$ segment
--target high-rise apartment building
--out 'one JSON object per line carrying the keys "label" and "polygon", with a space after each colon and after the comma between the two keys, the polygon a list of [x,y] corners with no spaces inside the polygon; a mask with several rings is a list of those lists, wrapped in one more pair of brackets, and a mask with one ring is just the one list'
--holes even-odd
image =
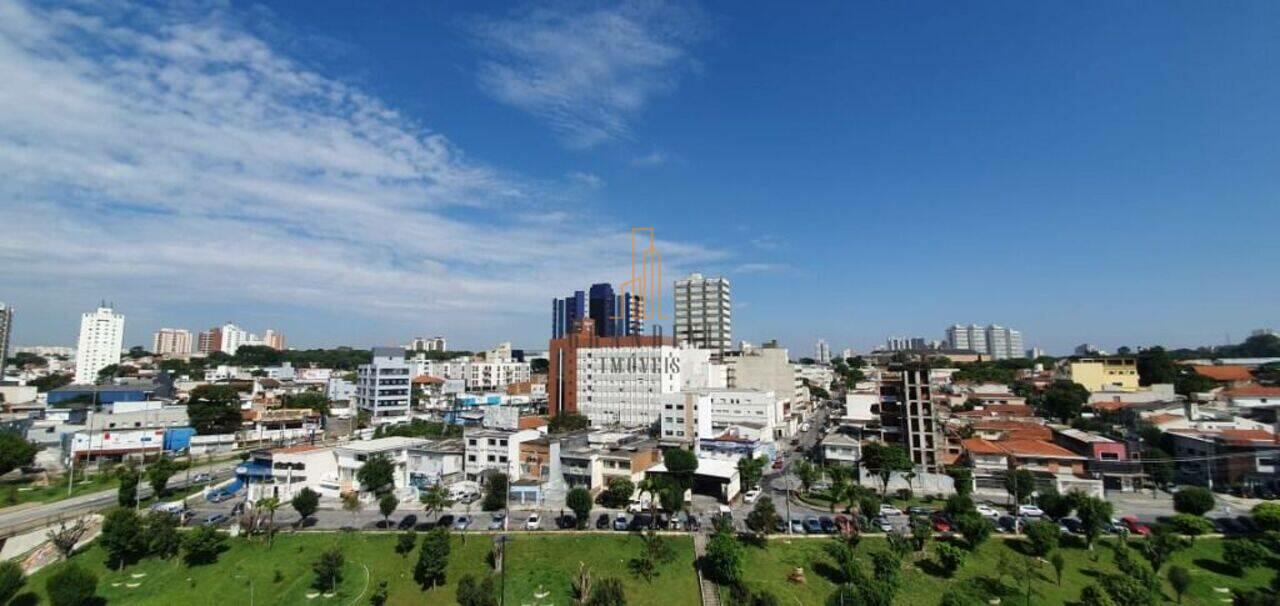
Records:
{"label": "high-rise apartment building", "polygon": [[152,352],[159,355],[174,356],[184,356],[192,353],[192,332],[183,329],[162,328],[154,334]]}
{"label": "high-rise apartment building", "polygon": [[221,342],[220,351],[229,355],[235,355],[240,346],[244,345],[249,336],[247,332],[232,323],[228,323],[220,327]]}
{"label": "high-rise apartment building", "polygon": [[262,341],[263,345],[279,351],[284,351],[286,348],[285,336],[281,333],[272,329],[267,329],[264,334]]}
{"label": "high-rise apartment building", "polygon": [[119,362],[123,345],[124,316],[116,313],[112,308],[104,305],[93,312],[83,314],[77,349],[75,383],[80,384],[90,384],[96,382],[99,371],[108,366]]}
{"label": "high-rise apartment building", "polygon": [[10,346],[13,323],[13,315],[14,311],[12,307],[3,302],[0,302],[0,378],[2,378],[5,368],[5,361],[10,355]]}
{"label": "high-rise apartment building", "polygon": [[927,369],[892,369],[882,375],[880,386],[880,397],[879,408],[881,440],[886,443],[899,445],[907,451],[917,471],[941,472],[943,465],[941,453],[945,450],[941,425],[936,416]]}
{"label": "high-rise apartment building", "polygon": [[718,356],[731,349],[732,335],[730,282],[724,277],[708,278],[699,273],[694,273],[675,282],[675,311],[674,336],[677,343],[686,343],[696,348],[710,350]]}
{"label": "high-rise apartment building", "polygon": [[371,422],[376,425],[408,422],[410,418],[410,365],[406,362],[404,349],[397,347],[377,347],[372,350],[371,363],[358,366],[355,393],[355,402],[358,409],[369,413]]}
{"label": "high-rise apartment building", "polygon": [[815,346],[815,361],[821,364],[828,364],[831,360],[831,352],[828,343],[823,339],[818,339]]}
{"label": "high-rise apartment building", "polygon": [[617,293],[609,283],[598,283],[592,285],[588,291],[576,291],[572,296],[561,299],[553,299],[552,339],[559,339],[570,333],[579,320],[591,318],[597,337],[616,337],[644,334],[644,297],[629,292]]}
{"label": "high-rise apartment building", "polygon": [[987,356],[991,359],[1019,358],[1025,356],[1022,335],[1019,331],[993,324],[985,327],[974,324],[967,326],[956,324],[946,329],[946,343],[950,349],[970,350]]}
{"label": "high-rise apartment building", "polygon": [[447,342],[445,338],[441,336],[436,336],[431,338],[417,337],[411,340],[408,350],[416,352],[442,352],[447,351]]}

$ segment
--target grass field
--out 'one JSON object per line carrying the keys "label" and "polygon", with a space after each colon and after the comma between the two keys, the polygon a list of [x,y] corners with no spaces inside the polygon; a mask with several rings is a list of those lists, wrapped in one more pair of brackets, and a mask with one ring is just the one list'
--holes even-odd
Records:
{"label": "grass field", "polygon": [[[167,606],[178,604],[249,604],[251,585],[255,604],[365,604],[378,581],[387,581],[391,605],[452,604],[457,580],[465,574],[489,575],[487,560],[492,544],[491,536],[477,534],[453,540],[446,585],[424,592],[411,578],[418,551],[403,558],[394,552],[395,536],[390,534],[355,533],[321,534],[280,534],[270,549],[260,540],[233,539],[216,564],[189,568],[177,561],[147,560],[119,571],[106,571],[103,551],[94,545],[74,559],[99,575],[99,594],[110,603]],[[596,580],[613,575],[625,581],[630,606],[680,606],[697,604],[697,586],[693,568],[692,539],[676,538],[677,559],[664,567],[651,584],[629,574],[626,561],[640,551],[638,540],[629,535],[547,535],[520,535],[508,544],[507,598],[509,604],[567,604],[572,596],[572,582],[581,561],[587,564]],[[322,551],[336,544],[346,556],[345,576],[334,597],[307,597],[313,593],[311,565]],[[26,586],[43,602],[46,579],[58,565],[34,574]]]}
{"label": "grass field", "polygon": [[[803,606],[824,604],[835,587],[827,576],[831,559],[824,550],[829,539],[770,540],[768,549],[747,547],[744,576],[752,588],[767,589],[787,603],[799,602]],[[984,544],[977,552],[970,555],[953,580],[931,574],[930,557],[905,565],[897,604],[928,606],[937,604],[945,590],[956,582],[1000,573],[1002,552],[1009,558],[1006,563],[1021,562],[1015,541],[993,539]],[[1221,562],[1221,539],[1202,539],[1175,556],[1172,563],[1187,566],[1195,581],[1182,603],[1221,606],[1230,593],[1215,591],[1215,588],[1239,588],[1266,587],[1273,575],[1274,564],[1251,570],[1243,578],[1224,574]],[[1106,544],[1095,547],[1096,561],[1083,548],[1066,548],[1063,552],[1067,562],[1061,586],[1057,585],[1055,571],[1045,562],[1036,572],[1037,578],[1032,584],[1032,605],[1076,603],[1083,588],[1092,583],[1100,571],[1115,572],[1111,562],[1112,551]],[[886,547],[883,537],[866,537],[858,548],[861,554]],[[786,577],[794,568],[803,568],[806,584],[791,583]],[[1004,604],[1024,604],[1026,595],[1004,596]],[[1164,591],[1171,604],[1175,596],[1167,583]],[[863,558],[868,570],[871,563]]]}

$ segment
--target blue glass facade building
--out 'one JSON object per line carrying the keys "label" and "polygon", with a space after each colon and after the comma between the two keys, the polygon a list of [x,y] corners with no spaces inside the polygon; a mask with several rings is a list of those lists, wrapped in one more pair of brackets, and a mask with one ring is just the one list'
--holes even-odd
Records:
{"label": "blue glass facade building", "polygon": [[581,319],[590,318],[594,321],[595,336],[610,337],[638,335],[643,333],[643,297],[629,293],[617,294],[609,283],[592,284],[588,291],[577,291],[569,297],[553,300],[552,339],[561,338],[572,329],[575,322]]}

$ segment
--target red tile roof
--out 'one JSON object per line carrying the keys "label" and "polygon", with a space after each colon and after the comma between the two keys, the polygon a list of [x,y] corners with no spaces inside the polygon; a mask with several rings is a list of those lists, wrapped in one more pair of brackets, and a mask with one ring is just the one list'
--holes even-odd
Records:
{"label": "red tile roof", "polygon": [[995,444],[1010,454],[1020,457],[1039,457],[1056,458],[1085,459],[1087,458],[1050,442],[1042,440],[1005,440]]}
{"label": "red tile roof", "polygon": [[1280,387],[1276,387],[1255,385],[1247,385],[1226,390],[1226,395],[1233,397],[1280,397]]}
{"label": "red tile roof", "polygon": [[428,375],[422,375],[412,379],[412,383],[417,384],[424,384],[441,385],[445,382],[443,379]]}
{"label": "red tile roof", "polygon": [[1224,429],[1219,432],[1223,439],[1229,443],[1244,445],[1255,442],[1262,442],[1273,443],[1277,442],[1277,438],[1275,434],[1261,429]]}
{"label": "red tile roof", "polygon": [[1217,381],[1227,382],[1242,381],[1253,381],[1253,376],[1247,367],[1238,365],[1195,365],[1191,367],[1196,373],[1207,377]]}
{"label": "red tile roof", "polygon": [[987,454],[1002,455],[1006,454],[996,443],[980,438],[970,438],[962,440],[961,444],[964,451],[976,454]]}

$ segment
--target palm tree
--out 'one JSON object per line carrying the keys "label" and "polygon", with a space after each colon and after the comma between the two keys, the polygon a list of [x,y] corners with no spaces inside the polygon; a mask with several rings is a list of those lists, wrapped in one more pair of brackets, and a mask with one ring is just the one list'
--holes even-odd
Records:
{"label": "palm tree", "polygon": [[437,484],[429,488],[421,494],[420,500],[429,519],[432,513],[442,512],[446,508],[453,504],[446,489],[441,485]]}
{"label": "palm tree", "polygon": [[259,499],[256,505],[260,510],[265,511],[268,518],[268,526],[267,530],[268,540],[268,548],[272,546],[275,532],[274,517],[277,510],[281,505],[281,500],[275,497]]}
{"label": "palm tree", "polygon": [[647,476],[639,483],[638,488],[641,494],[648,493],[650,500],[650,515],[656,517],[656,508],[658,497],[658,493],[664,486],[663,481],[655,476]]}

